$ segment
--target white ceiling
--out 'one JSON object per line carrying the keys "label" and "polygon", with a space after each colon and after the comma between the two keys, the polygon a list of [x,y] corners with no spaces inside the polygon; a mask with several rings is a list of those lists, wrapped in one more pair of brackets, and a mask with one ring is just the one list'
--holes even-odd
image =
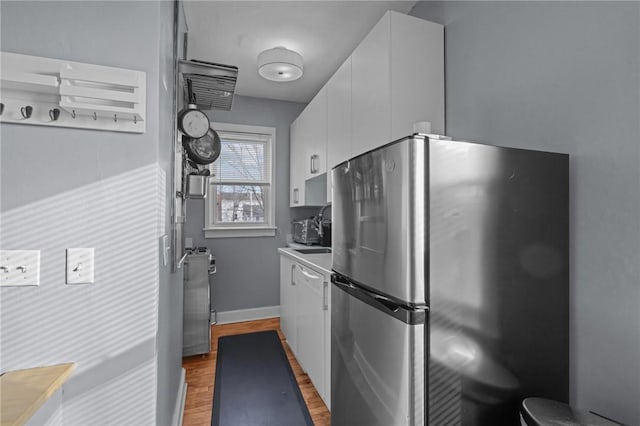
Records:
{"label": "white ceiling", "polygon": [[[188,59],[195,59],[236,66],[240,69],[235,93],[239,95],[308,103],[388,9],[406,13],[417,3],[413,1],[237,1],[184,1],[184,7],[188,30]],[[297,51],[304,57],[304,76],[293,82],[272,82],[262,79],[257,73],[256,60],[260,51],[280,46]]]}

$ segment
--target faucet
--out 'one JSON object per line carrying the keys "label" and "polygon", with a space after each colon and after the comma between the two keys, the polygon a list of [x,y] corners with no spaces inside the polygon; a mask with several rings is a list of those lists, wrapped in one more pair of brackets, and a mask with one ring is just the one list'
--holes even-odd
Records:
{"label": "faucet", "polygon": [[327,208],[331,207],[331,204],[327,204],[323,206],[322,206],[315,220],[315,223],[316,229],[318,233],[319,238],[323,238],[323,217],[324,213]]}

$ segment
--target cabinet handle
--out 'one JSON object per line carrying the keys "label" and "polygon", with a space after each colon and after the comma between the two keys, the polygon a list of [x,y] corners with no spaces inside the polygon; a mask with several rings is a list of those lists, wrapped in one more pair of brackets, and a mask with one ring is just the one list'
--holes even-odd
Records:
{"label": "cabinet handle", "polygon": [[328,309],[328,282],[325,281],[323,284],[323,310],[327,311]]}
{"label": "cabinet handle", "polygon": [[320,276],[318,276],[311,274],[307,272],[302,268],[300,268],[302,273],[308,278],[314,280],[320,278]]}
{"label": "cabinet handle", "polygon": [[293,203],[296,204],[299,202],[298,195],[298,188],[294,188],[293,193]]}
{"label": "cabinet handle", "polygon": [[294,277],[294,273],[296,265],[294,264],[292,264],[291,267],[291,285],[296,285],[295,282]]}
{"label": "cabinet handle", "polygon": [[310,173],[313,174],[317,173],[319,170],[316,166],[316,160],[320,157],[316,154],[312,154],[310,158]]}

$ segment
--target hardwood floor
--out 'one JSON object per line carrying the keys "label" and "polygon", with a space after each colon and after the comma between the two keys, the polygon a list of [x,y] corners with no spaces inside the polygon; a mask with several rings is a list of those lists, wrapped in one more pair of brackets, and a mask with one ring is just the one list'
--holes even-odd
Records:
{"label": "hardwood floor", "polygon": [[279,327],[279,318],[221,325],[212,325],[211,330],[212,351],[206,355],[183,358],[183,366],[186,371],[187,393],[184,413],[183,426],[211,426],[212,405],[215,377],[218,338],[223,336],[270,330],[276,330],[282,342],[304,399],[308,408],[315,426],[331,426],[330,413],[311,382],[308,375],[304,373],[284,339]]}

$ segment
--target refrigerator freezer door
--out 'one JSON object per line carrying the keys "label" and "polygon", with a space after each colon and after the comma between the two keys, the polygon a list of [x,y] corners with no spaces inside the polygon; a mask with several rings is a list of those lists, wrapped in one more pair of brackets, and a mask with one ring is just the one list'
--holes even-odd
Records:
{"label": "refrigerator freezer door", "polygon": [[331,354],[331,392],[332,426],[364,426],[425,425],[425,352],[424,323],[410,325],[400,320],[365,302],[334,285],[332,289]]}
{"label": "refrigerator freezer door", "polygon": [[431,140],[429,146],[429,288],[430,292],[429,425],[434,426],[455,424],[470,425],[507,425],[518,424],[520,402],[523,396],[534,395],[562,401],[568,399],[569,369],[569,318],[568,209],[569,205],[568,156],[564,155],[459,142]]}
{"label": "refrigerator freezer door", "polygon": [[426,282],[425,255],[427,216],[426,190],[427,160],[427,140],[423,137],[417,136],[406,138],[355,158],[334,168],[332,176],[334,184],[333,193],[333,269],[360,284],[413,306],[422,306],[427,303],[425,289]]}

